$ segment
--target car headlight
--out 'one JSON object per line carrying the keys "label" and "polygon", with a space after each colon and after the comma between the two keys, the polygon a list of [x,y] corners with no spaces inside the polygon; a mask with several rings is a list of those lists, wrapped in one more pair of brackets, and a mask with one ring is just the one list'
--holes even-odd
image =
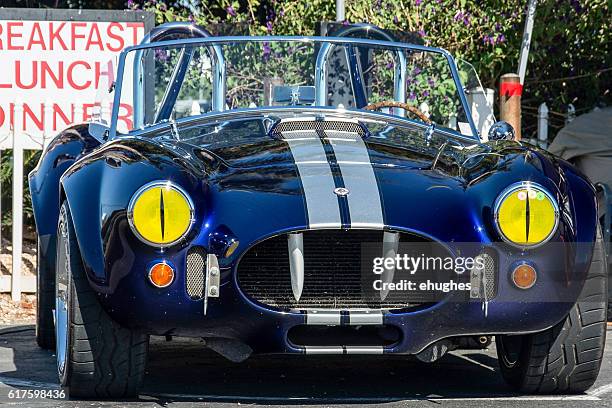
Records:
{"label": "car headlight", "polygon": [[167,181],[156,181],[147,184],[138,189],[131,199],[127,211],[129,223],[133,231],[138,238],[149,245],[164,247],[169,246],[179,241],[189,232],[194,220],[194,206],[188,194],[179,187]]}
{"label": "car headlight", "polygon": [[497,229],[501,236],[506,242],[522,248],[536,247],[543,244],[549,240],[557,228],[559,217],[559,210],[557,202],[548,191],[538,184],[529,182],[521,182],[510,186],[501,193],[494,204],[494,216]]}

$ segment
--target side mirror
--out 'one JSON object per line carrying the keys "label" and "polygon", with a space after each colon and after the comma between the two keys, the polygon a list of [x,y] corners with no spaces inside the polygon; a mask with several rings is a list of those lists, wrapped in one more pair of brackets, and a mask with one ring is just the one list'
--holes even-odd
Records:
{"label": "side mirror", "polygon": [[494,123],[489,130],[488,135],[488,139],[491,141],[496,140],[494,141],[501,140],[515,140],[515,132],[513,127],[507,122],[503,121],[499,121]]}

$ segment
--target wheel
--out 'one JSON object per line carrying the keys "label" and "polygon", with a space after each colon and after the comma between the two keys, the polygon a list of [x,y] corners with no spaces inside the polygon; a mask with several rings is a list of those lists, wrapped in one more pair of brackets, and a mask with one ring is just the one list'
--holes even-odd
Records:
{"label": "wheel", "polygon": [[53,312],[55,300],[55,282],[54,273],[50,268],[49,262],[42,253],[39,240],[37,250],[37,279],[36,283],[37,289],[36,338],[37,343],[41,348],[51,350],[55,348],[55,335],[53,317]]}
{"label": "wheel", "polygon": [[534,334],[513,336],[503,335],[496,337],[497,353],[502,375],[509,384],[519,391],[529,393],[582,393],[592,386],[597,377],[603,357],[606,333],[607,285],[606,258],[601,234],[598,229],[592,260],[586,281],[578,300],[566,318],[550,329]]}
{"label": "wheel", "polygon": [[58,225],[56,271],[56,332],[57,344],[56,351],[58,372],[61,385],[68,389],[68,394],[72,397],[95,398],[121,398],[137,396],[144,374],[148,344],[148,336],[122,327],[112,320],[100,305],[95,293],[87,282],[68,207],[65,202],[61,207]]}

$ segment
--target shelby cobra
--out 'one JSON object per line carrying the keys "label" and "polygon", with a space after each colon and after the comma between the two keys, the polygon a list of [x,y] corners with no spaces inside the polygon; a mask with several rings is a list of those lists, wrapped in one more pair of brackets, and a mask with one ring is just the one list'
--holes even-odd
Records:
{"label": "shelby cobra", "polygon": [[238,362],[253,353],[358,354],[409,354],[431,362],[453,348],[488,345],[494,335],[503,377],[521,392],[582,392],[594,383],[602,360],[605,336],[607,280],[595,188],[576,168],[542,150],[515,140],[512,127],[501,122],[493,126],[487,138],[478,133],[467,101],[475,95],[462,87],[465,74],[445,50],[389,41],[373,26],[365,29],[374,39],[355,38],[350,30],[337,37],[212,37],[204,30],[186,23],[156,27],[141,44],[121,52],[114,82],[100,87],[101,99],[91,123],[72,126],[52,140],[29,178],[39,242],[37,342],[44,348],[56,348],[58,376],[72,396],[122,397],[137,394],[144,374],[149,335],[202,337],[208,347]]}

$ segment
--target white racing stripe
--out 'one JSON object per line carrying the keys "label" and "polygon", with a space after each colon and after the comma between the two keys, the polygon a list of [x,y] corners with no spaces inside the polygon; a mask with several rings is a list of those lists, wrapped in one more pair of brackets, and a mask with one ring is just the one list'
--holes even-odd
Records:
{"label": "white racing stripe", "polygon": [[384,228],[383,212],[378,185],[366,146],[361,136],[355,133],[331,131],[325,131],[326,138],[332,146],[338,164],[341,171],[344,184],[349,191],[347,197],[351,224],[351,228],[359,228],[380,229]]}
{"label": "white racing stripe", "polygon": [[341,228],[340,211],[337,196],[333,193],[335,186],[333,177],[323,145],[316,131],[297,131],[283,132],[282,136],[289,146],[299,173],[304,192],[310,229],[333,228]]}

